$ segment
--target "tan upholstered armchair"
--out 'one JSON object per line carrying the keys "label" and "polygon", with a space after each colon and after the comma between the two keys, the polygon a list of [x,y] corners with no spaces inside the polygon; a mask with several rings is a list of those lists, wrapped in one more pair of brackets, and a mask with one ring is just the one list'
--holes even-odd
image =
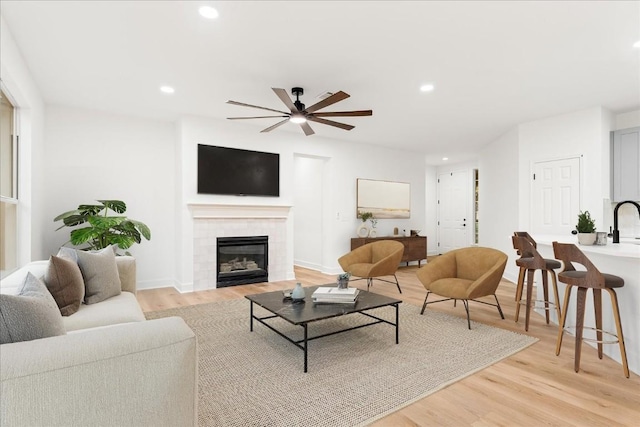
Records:
{"label": "tan upholstered armchair", "polygon": [[403,256],[404,249],[404,245],[398,241],[386,240],[381,240],[361,246],[348,253],[339,258],[338,261],[343,270],[353,275],[367,280],[367,291],[372,284],[373,278],[390,283],[395,283],[379,277],[393,275],[397,287],[400,293],[402,292],[395,274]]}
{"label": "tan upholstered armchair", "polygon": [[[502,319],[505,319],[495,292],[503,275],[508,257],[502,252],[496,249],[480,247],[469,247],[451,251],[439,256],[417,271],[416,275],[427,291],[421,314],[423,314],[427,304],[450,300],[462,300],[466,311],[469,330],[470,322],[468,301],[472,300],[497,307]],[[493,294],[497,304],[480,301],[475,299]],[[427,303],[430,293],[434,293],[446,298]]]}

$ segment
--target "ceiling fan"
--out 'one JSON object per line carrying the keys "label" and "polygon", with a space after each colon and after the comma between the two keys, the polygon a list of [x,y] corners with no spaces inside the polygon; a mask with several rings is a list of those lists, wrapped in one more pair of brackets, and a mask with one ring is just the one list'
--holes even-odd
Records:
{"label": "ceiling fan", "polygon": [[309,107],[299,101],[299,96],[304,94],[303,88],[295,87],[290,91],[296,97],[296,101],[292,101],[285,90],[278,88],[271,88],[291,112],[287,112],[229,100],[228,104],[236,105],[254,108],[280,113],[280,115],[245,117],[229,117],[230,120],[254,119],[269,118],[284,118],[284,120],[262,130],[261,132],[268,132],[280,126],[289,121],[299,124],[307,137],[315,133],[308,123],[310,121],[332,126],[347,130],[352,130],[354,126],[330,120],[325,119],[325,117],[345,117],[368,116],[372,116],[372,110],[345,111],[337,112],[316,112],[321,109],[348,98],[350,95],[342,91],[337,92]]}

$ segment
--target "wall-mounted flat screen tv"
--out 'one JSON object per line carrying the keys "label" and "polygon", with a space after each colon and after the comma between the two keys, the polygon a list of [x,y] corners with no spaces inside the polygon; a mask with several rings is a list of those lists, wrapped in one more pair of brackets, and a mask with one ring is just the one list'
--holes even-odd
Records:
{"label": "wall-mounted flat screen tv", "polygon": [[197,182],[199,194],[240,195],[263,196],[279,197],[279,154],[238,149],[198,144],[198,177]]}

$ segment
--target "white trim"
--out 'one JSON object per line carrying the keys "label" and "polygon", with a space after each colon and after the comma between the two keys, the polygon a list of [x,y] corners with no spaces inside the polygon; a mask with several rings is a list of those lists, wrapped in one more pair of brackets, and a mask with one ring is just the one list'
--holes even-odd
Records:
{"label": "white trim", "polygon": [[213,204],[206,204],[188,203],[187,205],[192,214],[192,218],[276,218],[287,219],[292,206],[279,205],[281,206],[253,205],[235,205]]}

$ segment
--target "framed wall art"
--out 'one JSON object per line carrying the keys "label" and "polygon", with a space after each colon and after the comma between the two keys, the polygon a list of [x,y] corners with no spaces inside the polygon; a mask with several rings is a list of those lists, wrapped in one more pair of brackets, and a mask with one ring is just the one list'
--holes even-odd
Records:
{"label": "framed wall art", "polygon": [[395,218],[410,218],[410,209],[411,203],[409,183],[375,180],[357,178],[357,217],[363,212],[371,212],[376,219]]}

